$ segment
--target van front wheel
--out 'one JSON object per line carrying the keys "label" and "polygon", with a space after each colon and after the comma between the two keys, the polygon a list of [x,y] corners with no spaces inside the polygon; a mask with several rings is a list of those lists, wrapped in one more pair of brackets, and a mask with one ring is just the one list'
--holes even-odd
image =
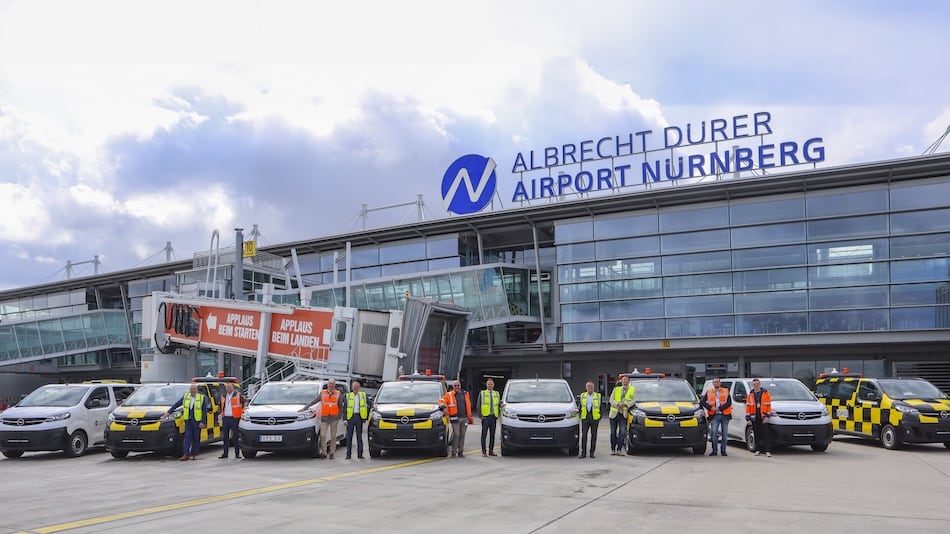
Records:
{"label": "van front wheel", "polygon": [[[19,458],[23,455],[24,451],[22,450],[3,450],[2,453],[6,458],[10,458],[12,459]],[[950,444],[947,445],[950,447]]]}
{"label": "van front wheel", "polygon": [[813,444],[811,445],[811,449],[815,452],[822,452],[826,451],[829,445],[827,443],[823,443],[821,444]]}
{"label": "van front wheel", "polygon": [[66,447],[64,451],[64,456],[72,458],[81,456],[87,451],[88,442],[86,434],[82,430],[77,430],[70,435],[67,441]]}
{"label": "van front wheel", "polygon": [[746,427],[745,435],[745,439],[747,448],[750,452],[754,452],[756,449],[755,438],[755,434],[753,429],[751,425]]}
{"label": "van front wheel", "polygon": [[900,448],[900,440],[896,429],[891,425],[885,425],[880,432],[880,437],[883,447],[889,450],[895,450]]}

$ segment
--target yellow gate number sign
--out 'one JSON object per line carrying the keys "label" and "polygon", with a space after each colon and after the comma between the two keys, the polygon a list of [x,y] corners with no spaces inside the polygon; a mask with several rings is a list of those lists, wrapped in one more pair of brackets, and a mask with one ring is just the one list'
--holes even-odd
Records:
{"label": "yellow gate number sign", "polygon": [[243,257],[247,258],[256,256],[256,241],[250,240],[252,241],[247,241],[243,242]]}

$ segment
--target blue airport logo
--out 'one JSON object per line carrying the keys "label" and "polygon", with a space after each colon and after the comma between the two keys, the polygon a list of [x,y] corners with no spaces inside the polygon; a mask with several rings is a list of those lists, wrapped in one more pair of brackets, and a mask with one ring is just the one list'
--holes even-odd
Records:
{"label": "blue airport logo", "polygon": [[442,187],[443,206],[447,211],[460,215],[475,213],[484,209],[490,202],[496,191],[497,179],[495,170],[496,164],[493,159],[475,154],[468,154],[457,159],[449,166],[443,178]]}

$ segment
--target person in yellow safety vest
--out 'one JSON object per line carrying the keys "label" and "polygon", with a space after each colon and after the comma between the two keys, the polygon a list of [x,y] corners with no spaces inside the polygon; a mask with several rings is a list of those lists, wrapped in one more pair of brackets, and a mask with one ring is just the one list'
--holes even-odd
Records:
{"label": "person in yellow safety vest", "polygon": [[[486,389],[479,392],[478,403],[480,408],[481,428],[481,447],[483,456],[497,456],[493,450],[495,440],[496,428],[496,423],[499,416],[500,400],[500,393],[494,390],[494,382],[492,378],[488,378],[486,382]],[[488,441],[486,449],[486,437],[489,437]]]}
{"label": "person in yellow safety vest", "polygon": [[353,438],[355,434],[357,442],[357,453],[359,459],[364,459],[363,453],[364,445],[362,433],[363,433],[363,424],[368,418],[369,411],[366,394],[360,390],[360,383],[357,381],[353,381],[351,387],[351,391],[345,395],[345,418],[343,422],[346,427],[346,459],[351,459]]}
{"label": "person in yellow safety vest", "polygon": [[334,459],[337,442],[337,430],[339,421],[341,417],[343,402],[343,396],[336,386],[335,380],[331,378],[327,383],[326,388],[322,390],[319,397],[321,406],[321,417],[319,426],[320,442],[319,444],[321,455],[330,459]]}
{"label": "person in yellow safety vest", "polygon": [[710,422],[712,449],[710,456],[717,456],[717,441],[721,441],[720,450],[722,456],[727,456],[728,425],[731,418],[732,410],[731,399],[728,388],[722,387],[720,378],[714,377],[712,381],[712,387],[707,390],[702,397],[700,405],[705,409]]}
{"label": "person in yellow safety vest", "polygon": [[580,410],[582,433],[580,458],[585,458],[587,455],[588,433],[590,433],[590,458],[595,458],[595,452],[598,428],[601,417],[601,394],[594,391],[594,383],[589,380],[586,384],[586,391],[580,395]]}
{"label": "person in yellow safety vest", "polygon": [[628,408],[635,402],[635,388],[629,384],[629,377],[623,375],[620,385],[615,386],[611,394],[610,401],[610,409],[608,417],[610,426],[610,436],[612,455],[622,455],[625,445],[627,430],[627,422]]}
{"label": "person in yellow safety vest", "polygon": [[198,392],[198,385],[192,382],[187,393],[170,407],[163,417],[167,419],[177,408],[181,407],[183,411],[182,415],[185,425],[185,429],[183,441],[183,454],[180,460],[184,461],[189,459],[194,460],[198,459],[198,455],[201,442],[201,430],[205,428],[208,413],[212,408],[209,399],[203,394]]}

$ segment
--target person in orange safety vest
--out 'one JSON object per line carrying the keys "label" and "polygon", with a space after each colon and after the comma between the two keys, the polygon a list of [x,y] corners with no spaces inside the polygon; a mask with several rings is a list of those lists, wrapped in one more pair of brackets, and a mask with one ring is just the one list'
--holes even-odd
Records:
{"label": "person in orange safety vest", "polygon": [[235,458],[241,458],[240,450],[238,444],[238,427],[243,411],[243,400],[240,393],[235,391],[234,386],[231,382],[225,382],[225,393],[220,397],[221,417],[221,422],[223,445],[223,451],[219,458],[226,459],[229,453],[229,446],[234,448]]}
{"label": "person in orange safety vest", "polygon": [[771,397],[769,391],[761,387],[760,379],[754,379],[752,383],[754,389],[746,396],[746,419],[751,425],[753,429],[755,448],[755,456],[759,456],[763,451],[767,457],[771,457],[771,438],[769,433],[768,420],[771,414]]}
{"label": "person in orange safety vest", "polygon": [[343,402],[343,394],[337,389],[335,380],[331,378],[327,382],[326,388],[320,392],[321,416],[319,427],[319,436],[321,441],[319,444],[321,457],[334,459],[337,442],[337,435],[338,425],[342,416]]}
{"label": "person in orange safety vest", "polygon": [[[462,389],[460,381],[454,380],[452,389],[444,395],[443,400],[447,408],[446,412],[449,416],[453,431],[451,450],[451,456],[463,457],[464,441],[468,424],[472,424],[473,422],[469,392]],[[459,401],[464,399],[464,414],[459,414]]]}
{"label": "person in orange safety vest", "polygon": [[728,388],[722,387],[720,378],[712,378],[712,385],[703,396],[700,404],[705,409],[710,422],[712,449],[710,456],[717,456],[717,443],[721,438],[720,451],[723,456],[727,456],[728,425],[731,418],[732,410],[731,399]]}

